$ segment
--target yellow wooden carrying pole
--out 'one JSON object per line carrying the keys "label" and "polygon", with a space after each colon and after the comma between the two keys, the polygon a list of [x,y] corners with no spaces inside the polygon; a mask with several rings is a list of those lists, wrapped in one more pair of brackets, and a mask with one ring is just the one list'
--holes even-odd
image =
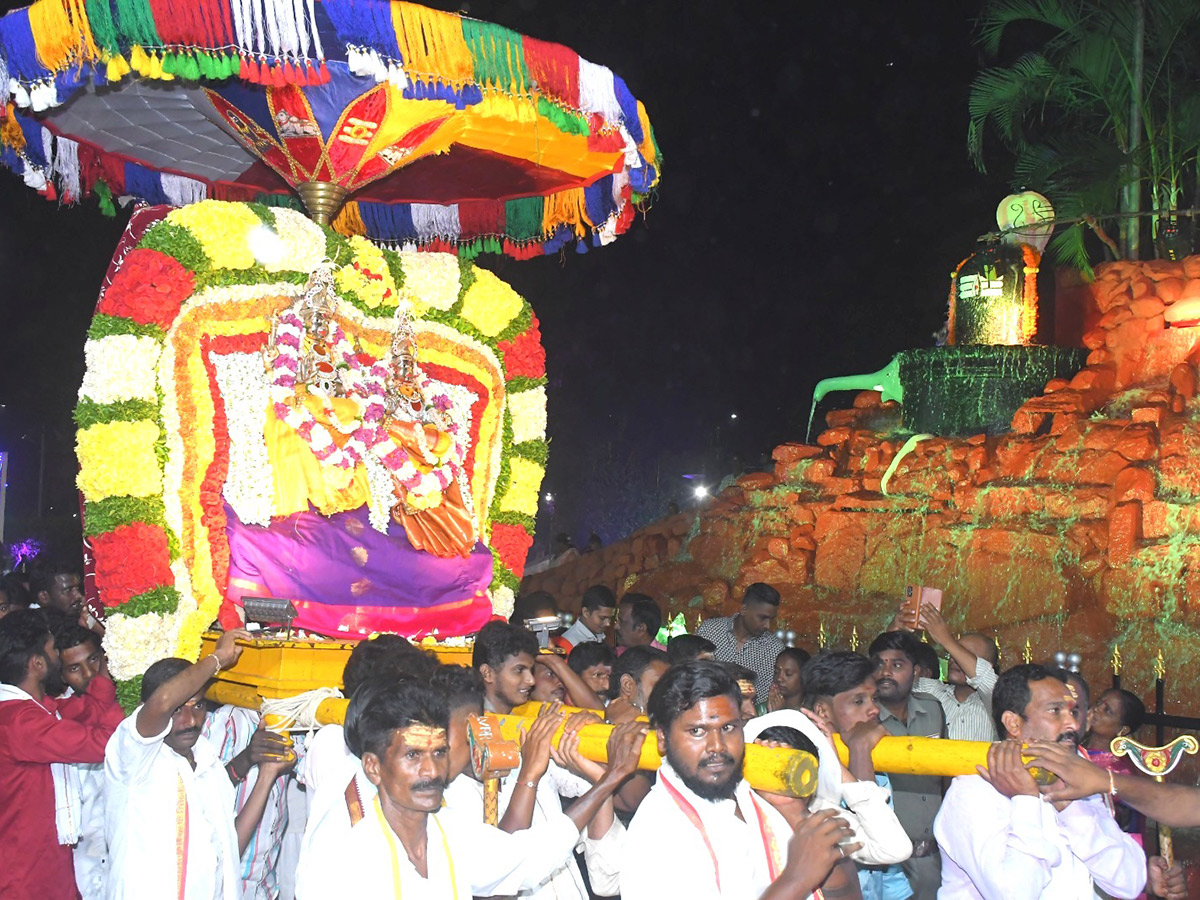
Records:
{"label": "yellow wooden carrying pole", "polygon": [[[876,770],[890,773],[949,777],[976,773],[976,765],[986,765],[987,743],[912,737],[884,737],[874,749],[872,757]],[[755,788],[800,796],[809,796],[815,788],[816,762],[809,754],[752,745],[747,747],[745,773],[748,782]],[[260,708],[262,698],[257,689],[218,678],[209,686],[208,697],[215,702],[255,709]],[[591,724],[580,729],[580,752],[587,758],[600,762],[607,762],[607,742],[612,726],[605,724]],[[516,740],[521,730],[531,724],[540,704],[533,703],[517,708],[512,715],[497,716],[504,739]],[[315,716],[319,724],[341,724],[344,720],[347,699],[327,699],[319,705]],[[643,747],[639,768],[656,770],[662,761],[653,732]],[[848,762],[848,749],[835,735],[835,744],[843,762]]]}
{"label": "yellow wooden carrying pole", "polygon": [[[948,777],[977,773],[976,766],[986,766],[989,743],[910,736],[891,736],[881,739],[872,752],[872,762],[876,771],[892,774],[925,775]],[[839,736],[834,735],[835,747],[843,764],[849,764],[848,749]]]}
{"label": "yellow wooden carrying pole", "polygon": [[[815,792],[817,781],[817,761],[810,753],[749,745],[746,750],[743,774],[754,789],[800,797],[810,796]],[[579,751],[585,758],[599,762],[607,762],[607,743],[614,726],[606,724],[589,724],[579,730]],[[502,737],[507,740],[518,740],[521,731],[527,728],[535,720],[514,713],[510,715],[496,715]],[[662,761],[656,736],[652,731],[643,745],[638,768],[645,770],[656,770]],[[561,727],[551,739],[556,747],[562,734]]]}
{"label": "yellow wooden carrying pole", "polygon": [[[258,710],[263,698],[280,699],[319,687],[339,686],[342,668],[353,644],[328,642],[272,641],[241,642],[245,652],[235,667],[221,671],[207,692],[210,700]],[[956,741],[918,737],[884,737],[874,749],[872,758],[876,771],[898,774],[926,775],[948,777],[976,773],[976,765],[986,765],[987,742]],[[815,763],[810,756],[793,751],[748,747],[745,774],[754,787],[790,793],[800,789],[812,792],[805,773],[815,776]],[[609,725],[590,725],[580,730],[581,750],[587,758],[605,762]],[[530,723],[541,704],[527,703],[501,719],[506,737],[514,737],[522,722]],[[343,723],[347,699],[326,699],[317,708],[316,719],[320,724]],[[640,766],[646,769],[656,769],[660,762],[653,734],[644,747]],[[470,651],[464,648],[446,648],[447,661],[469,665]],[[206,635],[202,655],[212,651],[217,635]],[[840,756],[847,763],[849,754],[842,741],[834,739]],[[795,762],[799,757],[810,761],[806,764]]]}

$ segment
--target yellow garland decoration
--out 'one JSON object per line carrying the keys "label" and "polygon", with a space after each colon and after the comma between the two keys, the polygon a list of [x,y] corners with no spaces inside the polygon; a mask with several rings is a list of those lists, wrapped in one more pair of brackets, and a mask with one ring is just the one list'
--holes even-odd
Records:
{"label": "yellow garland decoration", "polygon": [[175,651],[180,658],[195,660],[199,657],[203,633],[207,632],[218,615],[220,603],[219,597],[215,604],[206,601],[184,618],[180,628]]}
{"label": "yellow garland decoration", "polygon": [[261,220],[249,209],[243,205],[226,203],[213,200],[206,200],[174,210],[166,217],[166,221],[188,229],[201,244],[214,269],[250,269],[257,263],[249,236],[255,228],[266,228]]}
{"label": "yellow garland decoration", "polygon": [[77,433],[77,454],[80,465],[77,483],[86,500],[93,502],[115,496],[145,497],[160,494],[162,489],[162,477],[155,451],[155,444],[159,437],[159,426],[149,419],[134,422],[118,421],[93,425]]}
{"label": "yellow garland decoration", "polygon": [[464,295],[460,315],[488,337],[496,337],[523,309],[523,300],[512,288],[488,270],[477,268],[474,282]]}
{"label": "yellow garland decoration", "polygon": [[368,308],[395,307],[399,301],[398,291],[381,250],[369,241],[355,235],[348,240],[354,255],[353,262],[342,265],[335,273],[335,284],[341,291],[353,291]]}
{"label": "yellow garland decoration", "polygon": [[540,486],[546,471],[541,465],[523,457],[514,456],[510,462],[510,483],[507,491],[500,501],[500,509],[507,512],[514,512],[532,516],[537,514]]}

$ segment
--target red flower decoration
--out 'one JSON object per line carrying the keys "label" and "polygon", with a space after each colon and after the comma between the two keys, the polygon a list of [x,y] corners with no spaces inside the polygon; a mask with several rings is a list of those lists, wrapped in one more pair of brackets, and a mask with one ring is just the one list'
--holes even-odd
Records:
{"label": "red flower decoration", "polygon": [[193,293],[195,283],[194,274],[173,258],[156,250],[141,248],[134,250],[127,255],[97,306],[97,312],[110,316],[130,318],[141,324],[168,327],[177,315],[183,301]]}
{"label": "red flower decoration", "polygon": [[493,523],[490,542],[491,546],[496,552],[505,566],[519,578],[522,576],[527,556],[534,539],[523,526],[504,523]]}
{"label": "red flower decoration", "polygon": [[95,581],[103,606],[111,608],[126,602],[134,596],[158,587],[174,585],[170,564],[167,536],[162,527],[136,522],[92,538],[95,561]]}
{"label": "red flower decoration", "polygon": [[529,328],[511,340],[498,342],[497,347],[503,355],[506,378],[523,377],[539,378],[545,375],[546,369],[545,351],[542,345],[538,319],[533,315]]}

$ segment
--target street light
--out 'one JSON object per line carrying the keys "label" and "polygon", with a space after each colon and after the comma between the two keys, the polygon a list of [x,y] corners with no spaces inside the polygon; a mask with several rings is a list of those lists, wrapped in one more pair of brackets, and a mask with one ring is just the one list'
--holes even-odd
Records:
{"label": "street light", "polygon": [[697,485],[693,490],[693,494],[696,499],[703,499],[709,495],[709,491],[707,487],[703,485]]}

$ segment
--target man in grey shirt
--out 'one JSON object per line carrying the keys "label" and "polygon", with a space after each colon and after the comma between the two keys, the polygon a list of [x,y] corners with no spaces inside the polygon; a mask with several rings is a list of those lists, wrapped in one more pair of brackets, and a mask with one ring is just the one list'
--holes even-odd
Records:
{"label": "man in grey shirt", "polygon": [[560,636],[559,644],[568,644],[568,651],[578,644],[591,641],[605,642],[608,630],[612,627],[616,610],[616,600],[613,591],[604,585],[593,585],[582,594],[580,617]]}
{"label": "man in grey shirt", "polygon": [[[913,693],[917,640],[912,634],[902,631],[887,631],[872,641],[868,655],[876,666],[876,699],[880,709],[880,721],[891,735],[945,738],[945,717],[939,702],[931,696]],[[935,900],[941,881],[940,858],[932,831],[933,823],[941,804],[944,787],[941,777],[892,774],[891,779],[895,812],[913,843],[913,856],[901,865],[913,891],[913,900]]]}

